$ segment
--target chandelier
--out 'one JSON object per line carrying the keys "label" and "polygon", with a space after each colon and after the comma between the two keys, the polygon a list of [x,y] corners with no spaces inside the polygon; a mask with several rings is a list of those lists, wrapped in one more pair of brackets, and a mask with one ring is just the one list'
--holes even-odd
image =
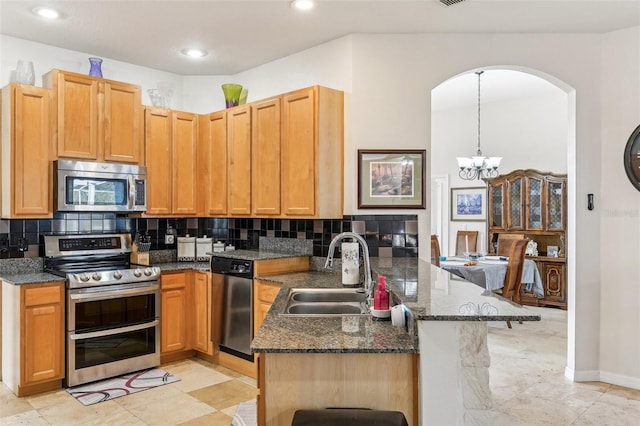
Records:
{"label": "chandelier", "polygon": [[482,155],[480,143],[480,79],[484,71],[477,71],[476,73],[478,77],[478,130],[477,149],[476,156],[470,157],[457,157],[458,165],[460,169],[459,176],[463,179],[468,180],[492,178],[498,176],[498,168],[501,161],[502,157],[486,157]]}

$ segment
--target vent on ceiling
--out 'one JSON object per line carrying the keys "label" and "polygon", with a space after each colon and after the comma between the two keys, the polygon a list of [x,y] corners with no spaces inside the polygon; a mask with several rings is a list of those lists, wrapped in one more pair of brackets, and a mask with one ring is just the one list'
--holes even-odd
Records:
{"label": "vent on ceiling", "polygon": [[466,0],[439,0],[440,2],[446,6],[451,6],[455,4],[460,3]]}

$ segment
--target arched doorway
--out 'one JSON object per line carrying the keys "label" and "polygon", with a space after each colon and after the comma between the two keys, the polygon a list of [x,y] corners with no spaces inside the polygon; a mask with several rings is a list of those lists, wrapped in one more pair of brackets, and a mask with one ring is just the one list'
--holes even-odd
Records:
{"label": "arched doorway", "polygon": [[[536,70],[519,67],[497,66],[482,68],[481,93],[481,147],[485,156],[503,156],[499,172],[507,174],[510,170],[531,168],[539,170],[568,174],[568,194],[575,193],[575,91],[564,82]],[[456,157],[475,155],[478,133],[478,106],[477,69],[472,69],[451,77],[432,90],[431,133],[431,168],[432,182],[438,182],[439,197],[432,193],[431,201],[431,218],[437,217],[434,212],[450,209],[449,204],[442,197],[442,192],[449,192],[451,188],[485,186],[483,181],[470,181],[459,178]],[[575,364],[575,308],[572,302],[575,298],[575,263],[567,262],[567,290],[569,295],[567,327],[567,376],[572,372]],[[479,250],[486,250],[486,222],[453,222],[450,216],[439,214],[442,223],[431,221],[431,232],[436,234],[439,229],[445,229],[443,236],[449,239],[443,244],[452,248],[457,229],[478,230],[484,243],[479,245]],[[575,216],[575,206],[568,203],[566,251],[574,254]],[[451,187],[443,189],[442,182],[446,183]]]}

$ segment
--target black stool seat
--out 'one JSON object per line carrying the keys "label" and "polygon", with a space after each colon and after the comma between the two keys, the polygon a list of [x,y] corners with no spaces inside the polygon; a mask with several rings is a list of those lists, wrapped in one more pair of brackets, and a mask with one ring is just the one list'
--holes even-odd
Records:
{"label": "black stool seat", "polygon": [[390,411],[352,408],[330,408],[328,409],[305,409],[297,410],[294,414],[291,426],[409,426],[403,413],[398,411]]}

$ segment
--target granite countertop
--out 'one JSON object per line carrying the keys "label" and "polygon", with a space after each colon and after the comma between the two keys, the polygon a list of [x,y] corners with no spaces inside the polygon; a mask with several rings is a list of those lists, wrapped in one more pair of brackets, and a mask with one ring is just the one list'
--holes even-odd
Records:
{"label": "granite countertop", "polygon": [[307,256],[307,255],[292,253],[286,253],[258,250],[234,250],[228,251],[211,253],[212,256],[243,260],[259,261],[261,260],[280,259]]}
{"label": "granite countertop", "polygon": [[252,344],[254,352],[417,352],[417,337],[414,320],[437,321],[540,321],[540,316],[526,308],[511,302],[472,283],[456,279],[449,273],[422,260],[414,258],[371,258],[374,280],[380,275],[385,275],[394,301],[405,305],[409,310],[407,331],[403,328],[393,326],[388,322],[376,322],[369,316],[356,317],[358,322],[357,332],[349,333],[349,324],[345,324],[343,318],[315,317],[295,317],[278,315],[285,310],[288,288],[300,287],[317,288],[342,287],[340,274],[314,271],[258,278],[267,281],[282,283],[283,289],[279,293]]}
{"label": "granite countertop", "polygon": [[0,280],[14,285],[35,284],[39,284],[51,282],[63,281],[66,279],[60,276],[45,272],[32,272],[30,273],[19,273],[11,274],[13,273],[3,274],[0,276]]}
{"label": "granite countertop", "polygon": [[521,306],[479,286],[459,278],[452,274],[423,260],[414,258],[374,258],[371,263],[373,272],[377,275],[383,275],[387,277],[387,284],[390,289],[411,312],[416,320],[461,321],[540,321],[540,316],[525,307]]}
{"label": "granite countertop", "polygon": [[161,272],[167,272],[185,270],[210,271],[210,262],[206,261],[207,262],[175,262],[159,263],[151,265],[156,266],[160,268]]}
{"label": "granite countertop", "polygon": [[417,353],[417,343],[414,333],[408,333],[404,328],[392,326],[390,321],[376,321],[369,315],[348,315],[340,317],[324,317],[284,316],[279,314],[285,310],[289,288],[331,288],[342,287],[340,274],[327,272],[311,271],[309,272],[288,274],[268,277],[258,277],[263,280],[280,283],[284,286],[278,294],[258,333],[254,338],[251,348],[256,352],[287,353],[298,352],[313,353]]}
{"label": "granite countertop", "polygon": [[[35,284],[51,282],[64,280],[65,278],[42,271],[42,262],[36,264],[28,271],[7,271],[0,274],[0,279],[14,285]],[[305,256],[300,254],[290,253],[283,253],[271,251],[249,250],[236,250],[217,253],[212,254],[216,256],[244,260],[252,260],[256,261],[261,260],[278,259]],[[160,268],[161,272],[168,272],[186,270],[210,271],[210,261],[198,262],[179,262],[175,261],[165,262],[160,262],[154,262],[149,266],[156,266]]]}

